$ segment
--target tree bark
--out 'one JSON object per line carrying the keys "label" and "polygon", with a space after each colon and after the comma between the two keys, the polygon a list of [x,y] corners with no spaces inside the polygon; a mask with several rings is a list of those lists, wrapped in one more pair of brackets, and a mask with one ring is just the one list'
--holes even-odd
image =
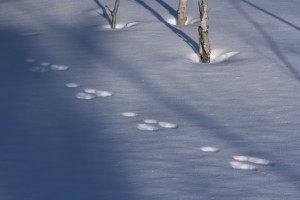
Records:
{"label": "tree bark", "polygon": [[115,2],[113,10],[110,10],[109,8],[110,14],[111,12],[112,19],[111,28],[114,29],[116,28],[116,24],[117,14],[119,6],[119,4],[120,0],[115,0]]}
{"label": "tree bark", "polygon": [[211,49],[209,41],[208,32],[208,0],[199,0],[198,5],[199,5],[200,19],[200,25],[198,29],[199,37],[199,48],[200,52],[199,52],[201,60],[204,63],[210,63],[210,57]]}
{"label": "tree bark", "polygon": [[177,13],[178,13],[177,25],[181,25],[181,26],[185,25],[185,24],[187,20],[186,14],[186,10],[187,0],[179,0],[179,4]]}

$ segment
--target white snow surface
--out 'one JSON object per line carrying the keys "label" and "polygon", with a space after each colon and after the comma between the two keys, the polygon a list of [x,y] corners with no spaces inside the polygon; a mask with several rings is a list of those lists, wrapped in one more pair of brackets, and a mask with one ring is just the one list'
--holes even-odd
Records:
{"label": "white snow surface", "polygon": [[[197,31],[199,23],[197,1],[188,1],[188,24],[182,27],[174,25],[178,1],[170,0],[121,0],[117,21],[119,29],[113,30],[109,28],[110,14],[106,7],[113,8],[114,0],[25,0],[1,0],[0,5],[0,112],[0,200],[93,200],[97,199],[112,200],[161,200],[230,200],[234,199],[253,200],[298,200],[300,196],[300,64],[300,20],[300,0],[209,0],[209,34],[212,50],[212,64],[199,64]],[[143,123],[148,118],[179,124],[177,129],[160,129],[154,132],[139,131],[159,125]],[[220,149],[219,153],[204,153],[200,148],[212,145]],[[120,114],[125,111],[134,111],[140,114],[128,119]],[[73,84],[66,87],[66,83],[81,83],[77,89]]]}

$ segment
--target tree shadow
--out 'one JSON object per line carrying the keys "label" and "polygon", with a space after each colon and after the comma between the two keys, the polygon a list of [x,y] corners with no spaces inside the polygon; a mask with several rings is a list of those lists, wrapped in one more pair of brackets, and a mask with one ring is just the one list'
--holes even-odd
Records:
{"label": "tree shadow", "polygon": [[99,15],[102,15],[108,22],[110,25],[112,23],[109,15],[108,14],[106,9],[105,6],[102,5],[99,0],[93,0],[99,7],[100,8],[102,9],[102,14],[99,13]]}
{"label": "tree shadow", "polygon": [[177,17],[177,11],[168,4],[162,0],[156,0],[160,5],[166,9],[169,13],[171,15],[176,19]]}
{"label": "tree shadow", "polygon": [[157,12],[144,1],[140,0],[136,0],[137,4],[138,3],[150,12],[160,21],[173,32],[179,37],[187,44],[191,47],[193,51],[197,54],[199,53],[199,46],[197,42],[196,42],[189,36],[181,30],[175,27],[170,24]]}
{"label": "tree shadow", "polygon": [[[110,135],[112,131],[107,125],[109,120],[106,116],[100,116],[91,120],[89,114],[85,112],[79,112],[78,105],[92,106],[92,101],[80,102],[73,96],[72,92],[68,92],[65,87],[57,87],[56,78],[47,73],[39,74],[29,72],[25,69],[35,64],[25,62],[24,59],[35,55],[34,59],[39,60],[47,50],[43,49],[36,49],[40,44],[33,42],[36,38],[20,37],[17,30],[0,30],[0,41],[2,46],[0,53],[4,58],[0,60],[1,68],[0,88],[5,95],[1,98],[0,111],[1,128],[0,157],[1,164],[0,169],[1,180],[0,189],[5,191],[10,199],[57,200],[70,199],[78,200],[83,199],[106,199],[110,200],[121,199],[134,199],[131,195],[131,189],[125,178],[124,170],[119,165],[120,158],[115,145]],[[110,112],[110,106],[98,106],[99,111]],[[56,63],[50,53],[47,57],[50,63]],[[68,35],[78,30],[67,30],[64,34]],[[71,42],[77,42],[74,37]],[[66,45],[63,41],[61,45]],[[62,56],[67,56],[64,52]]]}
{"label": "tree shadow", "polygon": [[250,6],[260,11],[261,11],[266,14],[286,24],[299,31],[300,31],[300,27],[299,27],[296,25],[276,15],[256,5],[246,0],[241,0],[241,1]]}
{"label": "tree shadow", "polygon": [[[276,168],[272,169],[274,173],[288,180],[300,180],[300,175],[298,171],[280,161],[276,156],[269,152],[264,151],[260,151],[260,147],[253,142],[246,140],[242,135],[231,129],[221,124],[213,118],[206,113],[198,110],[179,99],[173,97],[177,95],[173,95],[169,92],[164,90],[163,87],[141,72],[138,71],[136,66],[131,67],[129,63],[126,64],[126,61],[122,61],[123,64],[129,67],[124,68],[120,66],[116,62],[116,65],[112,65],[109,67],[117,72],[120,76],[125,77],[136,86],[151,96],[154,101],[159,103],[162,107],[166,108],[172,112],[176,113],[176,115],[180,115],[181,119],[187,121],[191,122],[199,127],[199,129],[203,129],[207,131],[210,135],[212,137],[220,141],[221,143],[226,144],[236,150],[236,152],[242,152],[242,149],[254,149],[253,151],[265,158],[272,160],[277,160],[280,164],[286,170],[282,170],[282,168]],[[205,192],[210,193],[210,188],[216,188],[217,183],[212,183],[207,180],[205,187],[207,187],[207,190],[201,194],[205,197]],[[300,183],[292,181],[291,184],[300,189]],[[198,184],[197,180],[189,180],[193,184]],[[245,113],[250,113],[254,111],[245,109]],[[139,80],[143,80],[143,84],[140,84]],[[189,172],[186,168],[184,173]],[[244,104],[241,101],[240,104]]]}
{"label": "tree shadow", "polygon": [[[247,11],[242,8],[238,2],[234,2],[233,4],[243,17],[259,31],[265,40],[269,45],[269,47],[273,52],[275,55],[283,64],[289,71],[292,75],[297,81],[300,81],[300,74],[297,70],[290,62],[286,57],[282,51],[281,52],[280,48],[274,39],[272,39],[271,35],[260,25],[251,18],[247,13]],[[252,6],[253,4],[250,3],[245,0],[242,0],[243,2],[248,3]],[[293,27],[297,29],[299,27]],[[277,18],[275,15],[274,16]]]}

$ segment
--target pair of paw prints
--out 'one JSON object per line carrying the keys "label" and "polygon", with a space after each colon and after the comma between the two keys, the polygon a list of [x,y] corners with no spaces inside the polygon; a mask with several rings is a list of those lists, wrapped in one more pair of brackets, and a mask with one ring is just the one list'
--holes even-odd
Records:
{"label": "pair of paw prints", "polygon": [[34,59],[29,58],[24,60],[27,62],[35,65],[30,68],[29,67],[29,71],[34,72],[43,73],[51,71],[64,71],[69,69],[69,66],[57,64],[52,64],[48,62],[39,62]]}
{"label": "pair of paw prints", "polygon": [[[153,119],[144,119],[142,122],[137,124],[136,127],[138,130],[143,131],[159,131],[161,127],[162,128],[169,129],[174,129],[178,128],[177,124],[176,124],[169,122],[160,121]],[[134,117],[138,116],[138,114],[131,112],[126,112],[122,113],[122,116],[127,117]]]}
{"label": "pair of paw prints", "polygon": [[[242,155],[235,155],[237,156],[232,156],[232,158],[233,160],[229,162],[230,166],[234,169],[243,170],[257,170],[258,166],[270,166],[274,164],[270,161],[266,159],[255,157],[248,156]],[[218,148],[209,146],[207,146],[201,148],[201,151],[206,152],[214,153],[220,151]]]}
{"label": "pair of paw prints", "polygon": [[235,169],[246,170],[257,170],[257,166],[270,166],[272,165],[271,161],[265,159],[254,157],[247,156],[243,155],[236,155],[238,156],[233,156],[233,161],[230,162],[230,166]]}
{"label": "pair of paw prints", "polygon": [[[76,93],[75,97],[78,99],[89,100],[93,99],[97,97],[109,97],[113,96],[113,93],[108,91],[100,90],[92,88],[86,88],[81,91]],[[67,82],[66,87],[72,88],[76,88],[80,86],[80,84],[76,83],[68,83]]]}

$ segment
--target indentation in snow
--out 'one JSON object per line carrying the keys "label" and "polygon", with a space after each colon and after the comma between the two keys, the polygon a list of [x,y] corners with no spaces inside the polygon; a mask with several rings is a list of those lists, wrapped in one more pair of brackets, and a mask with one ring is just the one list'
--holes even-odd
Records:
{"label": "indentation in snow", "polygon": [[161,122],[157,123],[160,124],[158,125],[164,128],[166,128],[173,129],[178,127],[176,124],[167,122]]}
{"label": "indentation in snow", "polygon": [[76,83],[68,83],[67,82],[66,87],[73,88],[79,87],[80,85]]}
{"label": "indentation in snow", "polygon": [[[191,25],[199,22],[200,20],[200,18],[191,17],[187,17],[187,21],[186,21],[185,25]],[[170,17],[166,19],[166,22],[170,24],[170,25],[177,26],[177,19],[173,17]]]}
{"label": "indentation in snow", "polygon": [[269,165],[272,163],[268,160],[264,159],[255,157],[244,156],[238,155],[240,156],[233,156],[233,159],[237,161],[241,161],[248,162],[260,165]]}
{"label": "indentation in snow", "polygon": [[144,123],[149,124],[156,124],[159,122],[157,120],[151,119],[146,119],[145,118]]}
{"label": "indentation in snow", "polygon": [[51,65],[50,69],[53,71],[61,71],[66,70],[70,67],[64,65],[60,65],[54,64],[52,65]]}
{"label": "indentation in snow", "polygon": [[230,164],[231,167],[235,169],[244,170],[256,170],[256,167],[253,165],[249,164],[236,161],[231,161]]}
{"label": "indentation in snow", "polygon": [[138,129],[142,131],[157,131],[160,129],[157,127],[152,125],[146,124],[138,124],[137,126],[137,130]]}
{"label": "indentation in snow", "polygon": [[190,25],[200,22],[200,18],[196,17],[197,18],[187,17],[187,20],[186,25]]}
{"label": "indentation in snow", "polygon": [[102,97],[109,97],[113,95],[113,93],[111,92],[100,90],[99,90],[92,88],[88,88],[84,89],[84,91],[85,93],[94,94],[97,96]]}
{"label": "indentation in snow", "polygon": [[239,52],[230,51],[218,49],[214,49],[216,50],[212,50],[211,55],[211,63],[218,63],[223,62],[230,59],[232,57],[238,54]]}
{"label": "indentation in snow", "polygon": [[81,99],[87,100],[94,99],[96,96],[94,94],[90,94],[83,92],[79,92],[76,94],[76,98]]}
{"label": "indentation in snow", "polygon": [[137,114],[133,112],[124,112],[123,111],[122,116],[127,117],[133,117],[137,116]]}
{"label": "indentation in snow", "polygon": [[202,147],[201,150],[205,152],[219,152],[219,149],[214,147],[208,146],[204,147]]}
{"label": "indentation in snow", "polygon": [[[211,63],[219,63],[224,62],[228,60],[234,56],[240,53],[238,52],[230,51],[218,49],[212,49],[211,56]],[[190,55],[189,58],[193,63],[201,63],[200,58],[198,54],[193,53],[193,54]]]}

